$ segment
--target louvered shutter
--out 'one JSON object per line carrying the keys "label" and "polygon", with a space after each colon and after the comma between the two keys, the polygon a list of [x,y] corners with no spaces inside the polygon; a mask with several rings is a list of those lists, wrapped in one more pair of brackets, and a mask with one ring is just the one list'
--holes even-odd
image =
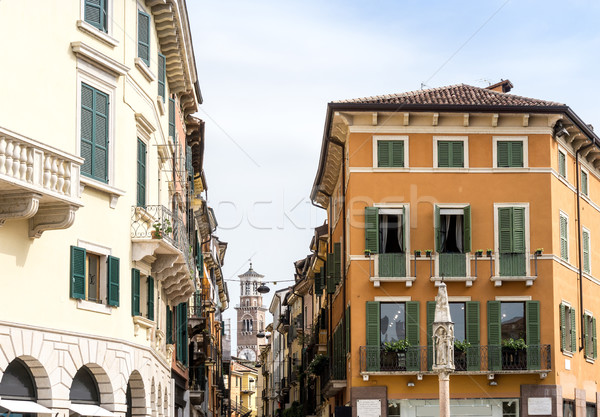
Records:
{"label": "louvered shutter", "polygon": [[100,181],[107,182],[108,162],[108,123],[109,101],[109,96],[95,89],[94,94],[95,107],[94,120],[94,150],[93,161],[92,176]]}
{"label": "louvered shutter", "polygon": [[166,92],[166,60],[165,56],[159,53],[158,56],[158,94],[162,99],[163,103],[165,102]]}
{"label": "louvered shutter", "polygon": [[559,307],[560,321],[560,347],[562,351],[565,351],[566,349],[567,336],[566,331],[566,309],[570,307],[568,307],[561,303]]}
{"label": "louvered shutter", "polygon": [[463,214],[463,253],[467,253],[471,252],[471,210],[470,206],[465,206]]}
{"label": "louvered shutter", "polygon": [[365,207],[365,250],[369,250],[373,253],[379,253],[379,209],[376,207]]}
{"label": "louvered shutter", "polygon": [[497,166],[501,168],[508,167],[510,166],[509,157],[509,152],[510,142],[506,141],[497,141]]}
{"label": "louvered shutter", "polygon": [[341,244],[341,242],[334,243],[333,261],[334,265],[333,271],[334,281],[336,285],[341,281],[342,261],[342,255]]}
{"label": "louvered shutter", "polygon": [[149,276],[147,278],[147,318],[150,320],[154,320],[154,282],[153,277]]}
{"label": "louvered shutter", "polygon": [[584,272],[588,273],[588,275],[591,271],[590,258],[590,235],[588,231],[584,230],[583,230],[582,234],[583,246],[583,266]]}
{"label": "louvered shutter", "polygon": [[345,352],[348,353],[350,352],[351,335],[350,337],[351,325],[350,306],[347,306],[345,313],[345,348],[346,346]]}
{"label": "louvered shutter", "polygon": [[335,293],[335,288],[336,288],[334,276],[334,267],[335,269],[334,260],[334,253],[327,253],[326,274],[326,280],[327,294],[331,294]]}
{"label": "louvered shutter", "polygon": [[499,238],[499,253],[512,253],[513,244],[512,243],[513,234],[511,224],[512,226],[512,216],[513,218],[512,208],[507,207],[503,207],[498,209],[498,216]]}
{"label": "louvered shutter", "polygon": [[140,271],[134,268],[131,270],[132,286],[132,316],[140,316]]}
{"label": "louvered shutter", "polygon": [[82,83],[81,88],[81,110],[80,133],[80,155],[84,160],[83,164],[81,167],[81,173],[92,177],[93,156],[94,138],[94,89],[86,84]]}
{"label": "louvered shutter", "polygon": [[380,302],[366,302],[366,362],[368,371],[378,371],[380,368]]}
{"label": "louvered shutter", "polygon": [[137,206],[145,207],[146,203],[146,145],[143,141],[138,138],[137,159]]}
{"label": "louvered shutter", "polygon": [[567,217],[560,215],[560,242],[561,258],[568,261],[568,228]]}
{"label": "louvered shutter", "polygon": [[175,141],[176,137],[175,120],[175,100],[171,98],[169,98],[168,115],[168,133],[171,138]]}
{"label": "louvered shutter", "polygon": [[439,206],[435,205],[434,208],[434,232],[435,248],[436,252],[440,252],[442,244],[441,239],[441,227],[440,210]]}
{"label": "louvered shutter", "polygon": [[540,369],[541,363],[540,334],[540,316],[539,301],[526,301],[526,344],[528,345],[527,352],[527,368],[533,370]]}
{"label": "louvered shutter", "polygon": [[120,262],[119,258],[112,256],[108,256],[107,263],[108,276],[107,283],[108,289],[107,293],[108,305],[119,307],[119,284],[120,266]]}
{"label": "louvered shutter", "polygon": [[487,308],[488,332],[488,364],[489,370],[499,370],[502,368],[501,353],[501,301],[487,301]]}
{"label": "louvered shutter", "polygon": [[86,271],[86,249],[74,246],[70,246],[70,297],[77,299],[86,299],[85,291]]}
{"label": "louvered shutter", "polygon": [[144,12],[138,9],[138,57],[144,61],[147,66],[150,66],[150,59],[149,61],[150,53],[150,16]]}
{"label": "louvered shutter", "polygon": [[405,167],[404,156],[404,141],[390,141],[391,153],[391,167]]}
{"label": "louvered shutter", "polygon": [[438,167],[443,168],[450,167],[450,142],[446,141],[438,141]]}
{"label": "louvered shutter", "polygon": [[464,167],[464,143],[461,141],[450,142],[451,151],[450,156],[450,166],[456,168]]}
{"label": "louvered shutter", "polygon": [[512,242],[513,246],[512,251],[515,253],[525,253],[525,209],[522,207],[512,207],[512,222],[513,234]]}
{"label": "louvered shutter", "polygon": [[466,353],[467,363],[467,370],[472,371],[480,371],[480,303],[477,301],[469,301],[465,303],[466,333],[465,331],[466,340],[470,345],[467,349]]}
{"label": "louvered shutter", "polygon": [[576,332],[576,320],[575,309],[570,307],[571,332],[570,334],[571,340],[571,351],[575,351],[575,349],[577,345]]}
{"label": "louvered shutter", "polygon": [[427,342],[427,369],[430,370],[432,369],[433,361],[433,326],[435,313],[436,301],[427,301],[426,306],[426,320]]}
{"label": "louvered shutter", "polygon": [[378,167],[390,167],[391,165],[390,160],[391,162],[391,152],[390,148],[391,142],[383,140],[377,142],[378,146],[377,152],[378,158]]}
{"label": "louvered shutter", "polygon": [[173,344],[173,323],[172,310],[170,306],[166,306],[166,334],[167,344]]}
{"label": "louvered shutter", "polygon": [[106,32],[107,30],[106,21],[107,23],[107,0],[85,0],[84,7],[84,20],[88,23],[100,30]]}
{"label": "louvered shutter", "polygon": [[407,349],[406,356],[406,367],[408,371],[416,371],[420,370],[420,351],[419,347],[420,337],[419,312],[419,301],[410,301],[406,303],[406,340],[410,343],[411,347]]}
{"label": "louvered shutter", "polygon": [[509,167],[523,167],[523,141],[509,141],[510,151],[510,158]]}
{"label": "louvered shutter", "polygon": [[596,325],[596,318],[592,316],[592,355],[593,359],[597,359],[597,344]]}
{"label": "louvered shutter", "polygon": [[581,172],[581,190],[582,194],[587,196],[588,194],[588,176],[586,172],[582,171]]}
{"label": "louvered shutter", "polygon": [[558,162],[559,174],[561,177],[566,178],[566,158],[565,154],[559,151],[558,154]]}

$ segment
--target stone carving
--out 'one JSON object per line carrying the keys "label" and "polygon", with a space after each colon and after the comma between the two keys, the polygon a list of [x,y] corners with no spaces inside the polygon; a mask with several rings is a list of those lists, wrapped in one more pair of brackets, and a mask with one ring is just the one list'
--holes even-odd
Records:
{"label": "stone carving", "polygon": [[454,325],[451,319],[446,285],[442,283],[439,287],[436,299],[436,304],[433,327],[432,329],[434,352],[433,370],[440,372],[450,372],[454,370]]}

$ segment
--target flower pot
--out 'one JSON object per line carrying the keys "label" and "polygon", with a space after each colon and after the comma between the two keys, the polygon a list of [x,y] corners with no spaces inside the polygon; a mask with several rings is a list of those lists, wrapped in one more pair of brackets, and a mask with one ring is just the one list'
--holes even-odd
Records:
{"label": "flower pot", "polygon": [[163,232],[154,230],[150,232],[153,239],[162,239],[162,233]]}
{"label": "flower pot", "polygon": [[489,257],[493,256],[492,255],[492,251],[491,250],[487,250],[486,252],[486,256]]}

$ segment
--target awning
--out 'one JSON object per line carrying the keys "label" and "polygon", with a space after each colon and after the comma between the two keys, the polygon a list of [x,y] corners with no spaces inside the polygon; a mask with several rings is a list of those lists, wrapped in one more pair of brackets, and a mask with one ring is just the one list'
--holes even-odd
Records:
{"label": "awning", "polygon": [[4,408],[11,412],[20,413],[51,413],[53,411],[33,401],[21,400],[0,400],[0,407]]}
{"label": "awning", "polygon": [[107,417],[117,417],[115,414],[103,408],[96,405],[88,404],[80,404],[72,403],[69,408],[73,412],[82,416]]}

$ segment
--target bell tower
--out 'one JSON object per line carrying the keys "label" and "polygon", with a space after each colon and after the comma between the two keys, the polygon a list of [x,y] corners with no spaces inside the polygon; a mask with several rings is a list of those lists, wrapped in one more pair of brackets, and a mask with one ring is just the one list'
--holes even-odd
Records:
{"label": "bell tower", "polygon": [[261,339],[257,338],[257,333],[264,332],[266,307],[262,303],[262,294],[258,292],[258,288],[261,284],[261,279],[265,277],[253,270],[252,263],[250,263],[249,270],[243,274],[238,276],[240,279],[240,303],[235,308],[237,312],[237,357],[252,361],[256,361],[259,354],[259,345],[265,343],[263,338]]}

